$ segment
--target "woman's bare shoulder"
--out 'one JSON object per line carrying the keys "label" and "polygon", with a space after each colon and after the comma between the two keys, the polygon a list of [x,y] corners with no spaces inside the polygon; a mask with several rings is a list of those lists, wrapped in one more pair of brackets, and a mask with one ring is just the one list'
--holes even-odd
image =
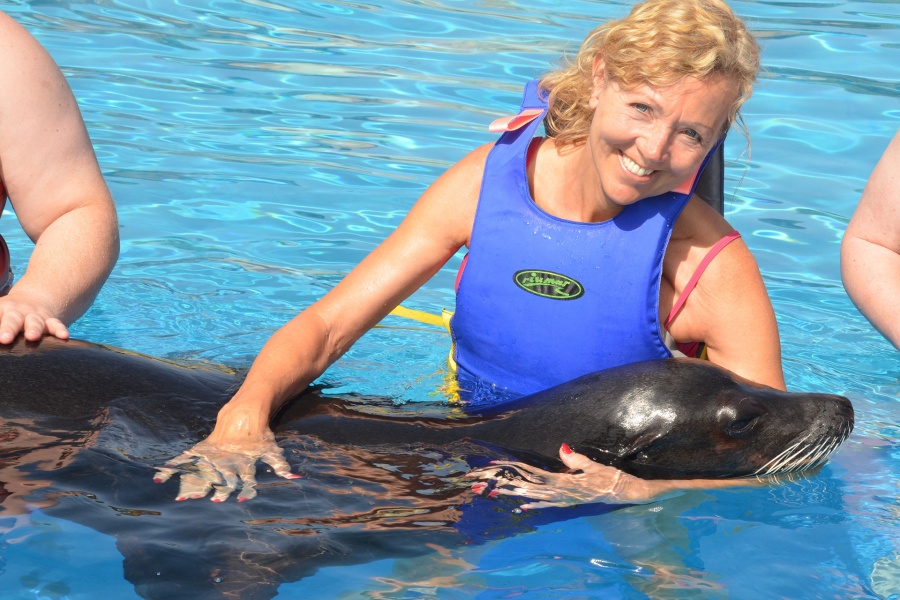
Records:
{"label": "woman's bare shoulder", "polygon": [[486,144],[471,151],[450,167],[430,185],[415,204],[406,220],[411,224],[418,224],[430,229],[436,235],[450,245],[468,245],[478,203],[487,156],[493,144]]}
{"label": "woman's bare shoulder", "polygon": [[733,231],[734,229],[723,216],[697,196],[694,196],[685,207],[678,219],[673,230],[672,240],[686,242],[698,248],[710,248],[721,239]]}

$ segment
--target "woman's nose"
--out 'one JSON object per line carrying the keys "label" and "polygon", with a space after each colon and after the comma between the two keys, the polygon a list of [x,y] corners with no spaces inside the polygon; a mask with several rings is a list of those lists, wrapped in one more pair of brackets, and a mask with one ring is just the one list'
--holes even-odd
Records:
{"label": "woman's nose", "polygon": [[[664,161],[667,157],[669,153],[670,145],[669,133],[667,129],[661,126],[649,127],[639,139],[638,149],[644,159],[650,162],[658,164]],[[652,168],[654,164],[648,164],[644,167]]]}

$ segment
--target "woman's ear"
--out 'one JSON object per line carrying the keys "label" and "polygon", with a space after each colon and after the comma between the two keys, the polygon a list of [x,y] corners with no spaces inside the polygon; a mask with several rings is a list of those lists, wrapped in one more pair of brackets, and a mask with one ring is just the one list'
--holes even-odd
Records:
{"label": "woman's ear", "polygon": [[589,101],[589,105],[591,109],[595,109],[599,99],[599,95],[605,84],[606,79],[605,62],[601,53],[598,52],[593,59],[592,76],[592,82],[591,95]]}

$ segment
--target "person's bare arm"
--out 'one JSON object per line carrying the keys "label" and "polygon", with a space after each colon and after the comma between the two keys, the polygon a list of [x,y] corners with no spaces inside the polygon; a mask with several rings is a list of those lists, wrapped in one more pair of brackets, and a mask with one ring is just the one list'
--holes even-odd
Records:
{"label": "person's bare arm", "polygon": [[398,228],[324,297],[294,318],[272,336],[254,362],[241,388],[220,411],[212,434],[189,452],[175,459],[156,478],[163,482],[174,473],[174,466],[200,458],[216,467],[200,477],[183,476],[179,499],[200,498],[208,493],[221,474],[225,483],[212,498],[216,501],[225,500],[241,479],[244,486],[238,500],[245,500],[255,495],[253,475],[257,458],[268,462],[280,476],[290,476],[290,469],[280,456],[269,426],[270,419],[286,401],[300,392],[349,349],[357,339],[382,319],[405,298],[431,278],[468,239],[473,224],[487,147],[482,147],[466,157],[430,186]]}
{"label": "person's bare arm", "polygon": [[0,13],[0,80],[4,81],[4,92],[0,96],[0,172],[6,193],[25,232],[36,243],[27,268],[6,297],[0,299],[0,343],[10,343],[21,330],[29,340],[35,340],[45,333],[68,338],[66,326],[83,314],[92,303],[115,263],[119,249],[118,227],[114,203],[103,178],[75,99],[63,75],[50,56],[32,36],[5,14]]}
{"label": "person's bare arm", "polygon": [[[706,343],[709,361],[746,379],[781,390],[785,389],[780,342],[775,313],[757,264],[749,249],[742,239],[736,239],[723,248],[708,265],[682,309],[670,324],[669,329],[675,339],[681,341],[701,341]],[[680,292],[710,248],[730,231],[731,227],[712,209],[700,202],[690,202],[680,220],[687,218],[679,232],[691,243],[676,256],[666,255],[668,276]],[[682,265],[668,264],[673,259]]]}
{"label": "person's bare arm", "polygon": [[745,243],[739,239],[730,243],[711,264],[700,280],[696,290],[697,298],[690,298],[697,304],[704,303],[710,306],[708,319],[703,328],[707,331],[699,339],[705,340],[709,361],[749,380],[781,390],[786,390],[783,372],[780,341],[775,314],[757,265]]}
{"label": "person's bare arm", "polygon": [[872,173],[843,238],[841,246],[841,276],[847,293],[860,311],[896,348],[900,349],[900,315],[898,311],[898,299],[900,295],[900,131],[898,131]]}
{"label": "person's bare arm", "polygon": [[671,479],[646,480],[594,461],[582,454],[573,452],[564,443],[558,455],[569,471],[562,473],[549,472],[523,463],[500,461],[465,474],[465,478],[480,480],[472,485],[472,490],[478,494],[518,496],[529,500],[517,508],[522,510],[579,505],[594,503],[619,504],[639,504],[652,502],[680,492],[692,489],[716,489],[763,485],[765,481],[755,478],[704,479],[675,480]]}

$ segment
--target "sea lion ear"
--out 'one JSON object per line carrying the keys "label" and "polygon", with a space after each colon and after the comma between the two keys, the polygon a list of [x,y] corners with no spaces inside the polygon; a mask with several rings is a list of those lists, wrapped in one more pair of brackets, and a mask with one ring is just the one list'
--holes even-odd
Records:
{"label": "sea lion ear", "polygon": [[634,439],[630,445],[621,449],[620,460],[627,460],[635,457],[654,444],[658,440],[664,436],[659,432],[647,432]]}

